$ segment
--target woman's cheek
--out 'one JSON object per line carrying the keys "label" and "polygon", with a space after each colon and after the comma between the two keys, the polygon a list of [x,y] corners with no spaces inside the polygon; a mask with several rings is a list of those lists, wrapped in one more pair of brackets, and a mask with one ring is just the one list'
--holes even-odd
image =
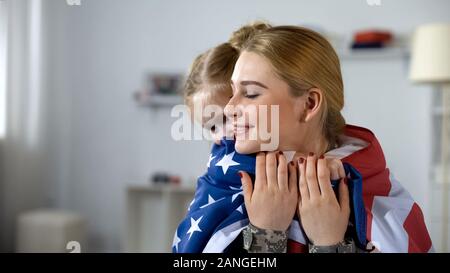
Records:
{"label": "woman's cheek", "polygon": [[237,140],[235,146],[235,150],[239,153],[244,154],[248,154],[255,153],[261,151],[261,147],[258,141],[246,140]]}

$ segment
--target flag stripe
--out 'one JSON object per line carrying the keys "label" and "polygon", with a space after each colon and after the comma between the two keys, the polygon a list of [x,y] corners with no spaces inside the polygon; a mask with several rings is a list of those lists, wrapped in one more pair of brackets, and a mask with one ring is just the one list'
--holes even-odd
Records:
{"label": "flag stripe", "polygon": [[406,231],[409,236],[408,252],[412,253],[421,252],[419,253],[425,252],[429,252],[432,248],[432,243],[426,227],[424,223],[422,211],[416,203],[414,203],[411,210],[404,223],[404,227]]}

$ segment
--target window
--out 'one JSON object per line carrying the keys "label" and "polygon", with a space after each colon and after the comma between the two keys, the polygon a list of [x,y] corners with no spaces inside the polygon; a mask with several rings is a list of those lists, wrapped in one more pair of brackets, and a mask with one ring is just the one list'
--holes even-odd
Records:
{"label": "window", "polygon": [[6,129],[6,99],[7,65],[7,59],[6,61],[7,55],[7,1],[0,0],[0,139],[5,137]]}

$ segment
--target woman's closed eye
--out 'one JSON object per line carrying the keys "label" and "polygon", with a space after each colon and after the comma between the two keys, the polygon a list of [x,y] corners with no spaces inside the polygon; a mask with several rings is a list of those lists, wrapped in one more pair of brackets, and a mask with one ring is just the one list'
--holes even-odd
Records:
{"label": "woman's closed eye", "polygon": [[251,99],[257,98],[260,94],[254,93],[246,93],[245,92],[244,97]]}
{"label": "woman's closed eye", "polygon": [[253,99],[257,98],[259,95],[260,94],[255,94],[253,95],[245,95],[246,98]]}

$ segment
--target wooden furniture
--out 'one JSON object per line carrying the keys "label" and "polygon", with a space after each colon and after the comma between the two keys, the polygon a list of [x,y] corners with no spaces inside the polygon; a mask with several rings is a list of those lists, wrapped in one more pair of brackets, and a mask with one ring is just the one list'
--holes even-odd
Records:
{"label": "wooden furniture", "polygon": [[194,196],[195,189],[181,186],[169,185],[133,185],[127,187],[127,207],[126,240],[125,244],[127,252],[171,252],[174,233],[178,225],[185,215],[188,207]]}

